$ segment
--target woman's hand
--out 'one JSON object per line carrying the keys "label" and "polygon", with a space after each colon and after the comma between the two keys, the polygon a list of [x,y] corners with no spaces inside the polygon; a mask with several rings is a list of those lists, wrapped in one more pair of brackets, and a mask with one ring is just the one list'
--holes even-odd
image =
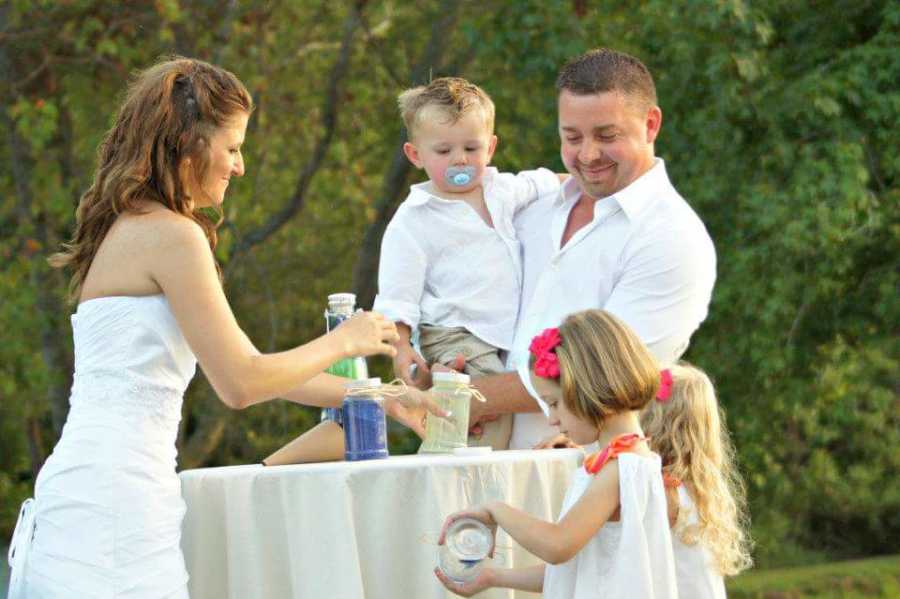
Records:
{"label": "woman's hand", "polygon": [[454,582],[445,575],[439,568],[435,568],[434,573],[441,583],[450,591],[464,597],[470,597],[475,594],[494,586],[494,570],[490,568],[483,568],[476,578],[470,581],[463,583]]}
{"label": "woman's hand", "polygon": [[453,416],[437,405],[431,397],[430,393],[411,387],[407,387],[406,394],[400,397],[385,397],[384,408],[387,414],[405,426],[411,429],[421,438],[425,438],[425,421],[428,413],[437,417],[444,418]]}
{"label": "woman's hand", "polygon": [[566,448],[579,448],[580,446],[576,444],[564,434],[560,433],[548,437],[542,440],[533,447],[533,449],[543,449]]}
{"label": "woman's hand", "polygon": [[488,505],[474,507],[454,513],[447,517],[442,528],[437,545],[444,545],[446,534],[450,526],[456,521],[465,518],[469,518],[477,520],[483,523],[490,529],[493,540],[489,557],[493,557],[496,540],[497,523],[495,521]]}
{"label": "woman's hand", "polygon": [[397,351],[394,345],[399,339],[395,324],[377,312],[358,312],[342,323],[328,335],[334,335],[345,358],[346,357],[369,356],[376,354],[384,354],[392,357],[396,355]]}

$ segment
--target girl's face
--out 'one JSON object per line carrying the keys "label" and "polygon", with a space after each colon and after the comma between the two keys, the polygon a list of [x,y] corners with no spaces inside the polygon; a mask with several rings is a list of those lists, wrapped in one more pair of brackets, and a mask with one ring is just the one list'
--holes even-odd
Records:
{"label": "girl's face", "polygon": [[591,423],[575,416],[568,408],[563,400],[562,393],[562,388],[558,381],[538,376],[531,370],[531,381],[540,398],[548,405],[550,424],[559,427],[560,432],[564,434],[577,444],[584,445],[595,442],[599,435],[599,429]]}

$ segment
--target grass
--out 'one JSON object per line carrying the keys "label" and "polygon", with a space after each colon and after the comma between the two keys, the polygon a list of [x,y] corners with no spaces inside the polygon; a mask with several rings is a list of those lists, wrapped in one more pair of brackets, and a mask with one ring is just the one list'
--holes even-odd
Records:
{"label": "grass", "polygon": [[900,598],[900,555],[781,569],[753,570],[728,581],[728,595],[730,599],[835,599]]}
{"label": "grass", "polygon": [[[865,599],[878,598],[891,599],[900,597],[900,555],[791,568],[756,570],[748,572],[728,582],[728,599]],[[6,597],[8,579],[8,571],[6,567],[6,544],[0,543],[3,558],[0,567],[0,597]]]}

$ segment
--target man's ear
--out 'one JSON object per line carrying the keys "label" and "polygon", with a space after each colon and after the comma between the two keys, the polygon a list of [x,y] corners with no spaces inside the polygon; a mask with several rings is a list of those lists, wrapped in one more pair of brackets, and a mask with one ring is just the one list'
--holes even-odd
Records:
{"label": "man's ear", "polygon": [[421,162],[418,151],[415,145],[409,142],[405,142],[403,146],[403,151],[406,156],[411,163],[418,168],[423,168],[422,162]]}
{"label": "man's ear", "polygon": [[647,144],[653,144],[660,131],[662,123],[662,116],[661,109],[657,106],[653,106],[648,112],[646,117],[647,139]]}

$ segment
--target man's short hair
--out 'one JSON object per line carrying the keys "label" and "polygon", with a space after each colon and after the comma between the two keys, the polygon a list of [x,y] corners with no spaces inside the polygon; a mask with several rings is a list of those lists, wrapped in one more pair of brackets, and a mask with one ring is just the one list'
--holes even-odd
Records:
{"label": "man's short hair", "polygon": [[628,54],[607,48],[600,48],[588,52],[571,60],[563,66],[559,73],[556,84],[558,94],[565,90],[577,95],[586,95],[614,91],[622,93],[625,97],[643,108],[649,108],[657,104],[656,90],[652,76],[646,66],[638,59]]}
{"label": "man's short hair", "polygon": [[479,87],[459,77],[442,77],[432,81],[427,85],[407,89],[398,96],[398,106],[410,138],[412,138],[416,127],[420,122],[425,108],[434,107],[444,114],[450,124],[456,123],[463,115],[474,109],[481,110],[487,131],[493,134],[495,109],[492,99]]}

